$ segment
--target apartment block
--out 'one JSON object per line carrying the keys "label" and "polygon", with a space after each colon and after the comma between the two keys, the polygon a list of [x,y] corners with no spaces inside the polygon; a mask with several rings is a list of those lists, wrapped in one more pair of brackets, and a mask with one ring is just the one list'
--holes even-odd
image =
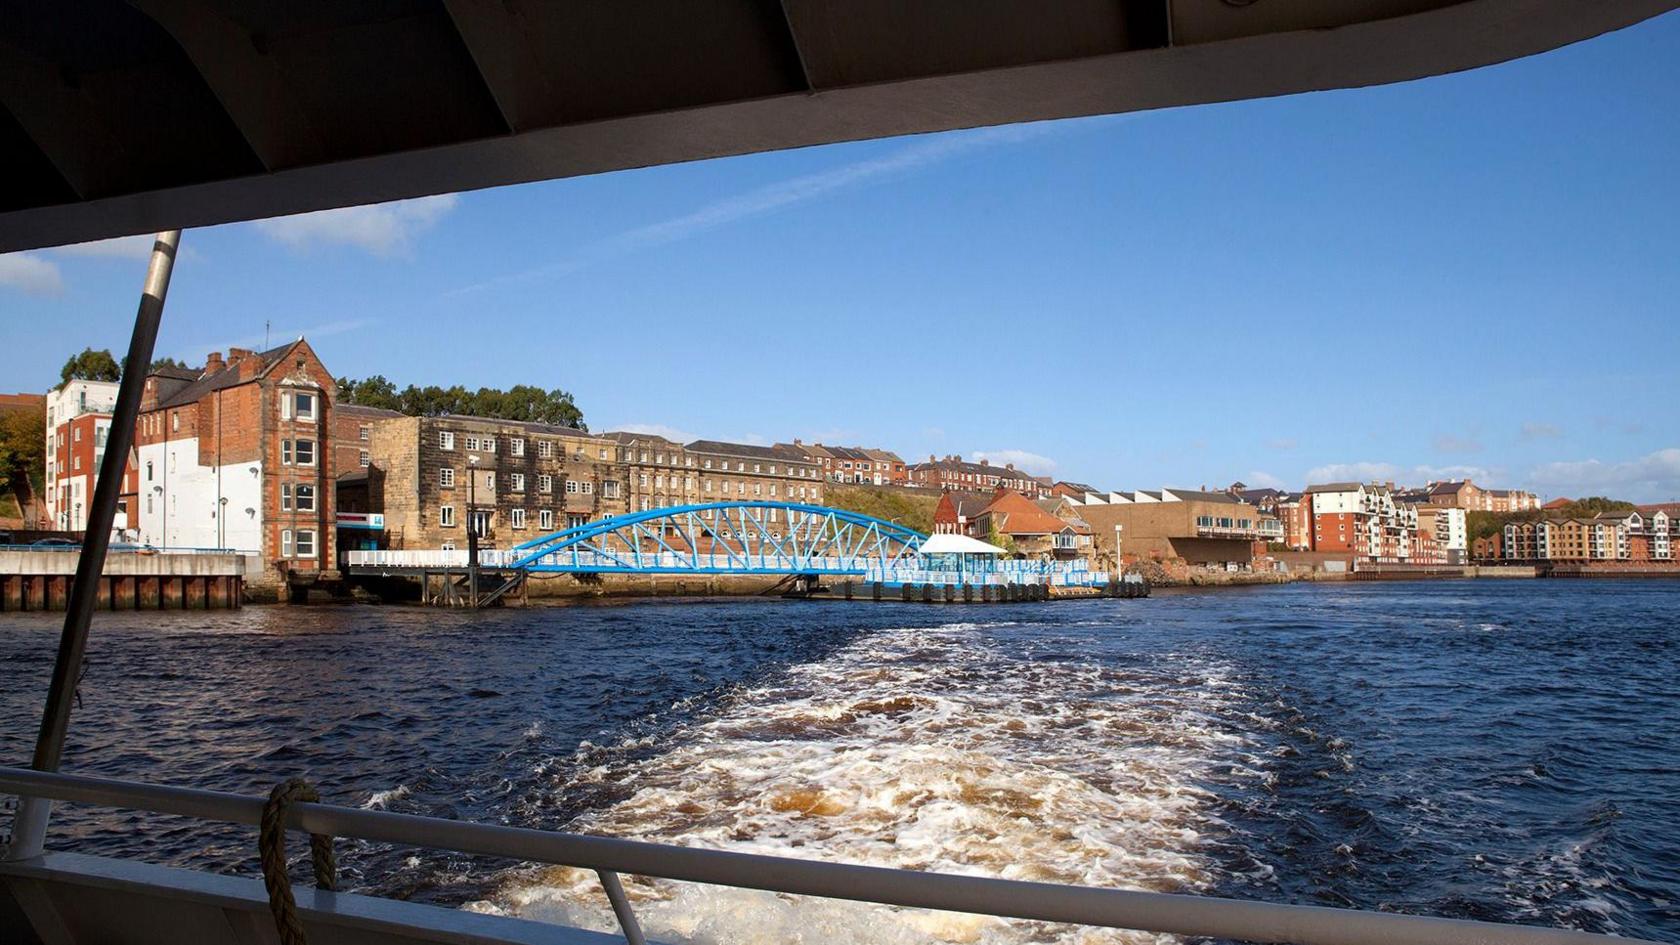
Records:
{"label": "apartment block", "polygon": [[1428,505],[1417,505],[1416,510],[1418,518],[1417,529],[1419,536],[1428,536],[1438,550],[1438,560],[1420,561],[1416,563],[1437,563],[1451,565],[1461,565],[1467,563],[1469,558],[1467,516],[1466,510],[1455,507],[1444,507]]}
{"label": "apartment block", "polygon": [[[1310,504],[1311,528],[1311,550],[1330,553],[1345,553],[1357,562],[1406,564],[1413,563],[1414,552],[1425,546],[1418,537],[1419,507],[1397,501],[1392,485],[1372,483],[1341,482],[1308,486],[1303,495]],[[1430,547],[1430,557],[1436,557],[1435,549]]]}
{"label": "apartment block", "polygon": [[[96,478],[97,463],[92,460],[95,453],[102,459],[119,386],[116,382],[72,380],[45,394],[45,458],[43,503],[51,529],[83,532]],[[131,527],[128,503],[122,502],[114,526],[120,533]]]}
{"label": "apartment block", "polygon": [[846,484],[903,485],[908,481],[908,469],[903,459],[889,450],[862,447],[830,446],[819,443],[806,444],[799,438],[788,444],[777,444],[777,448],[798,453],[821,470],[823,478],[831,482]]}
{"label": "apartment block", "polygon": [[1424,491],[1428,504],[1440,507],[1456,507],[1467,511],[1516,512],[1541,509],[1540,498],[1534,493],[1521,490],[1492,490],[1479,488],[1470,479],[1463,480],[1430,482]]}
{"label": "apartment block", "polygon": [[369,424],[368,509],[382,515],[389,548],[466,548],[469,523],[488,547],[510,547],[531,538],[626,511],[626,490],[618,443],[571,427],[458,415],[377,419]]}

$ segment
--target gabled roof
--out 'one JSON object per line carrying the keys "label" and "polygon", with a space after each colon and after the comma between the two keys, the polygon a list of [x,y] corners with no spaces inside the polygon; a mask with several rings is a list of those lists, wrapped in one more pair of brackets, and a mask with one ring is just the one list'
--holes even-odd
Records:
{"label": "gabled roof", "polygon": [[948,491],[941,496],[950,500],[955,514],[962,518],[971,519],[980,514],[993,500],[996,496],[989,494],[968,493]]}
{"label": "gabled roof", "polygon": [[723,441],[697,440],[685,445],[687,451],[694,452],[784,462],[805,462],[809,459],[803,452],[791,447],[731,443]]}
{"label": "gabled roof", "polygon": [[[263,363],[257,374],[249,377],[242,377],[240,368],[244,360],[229,363],[222,369],[212,374],[200,374],[194,380],[158,403],[154,409],[161,409],[195,403],[207,394],[255,381],[268,374],[293,348],[304,342],[301,338],[287,344],[253,355]],[[179,373],[160,371],[155,375],[183,379]]]}
{"label": "gabled roof", "polygon": [[1224,492],[1212,492],[1196,490],[1178,489],[1167,489],[1162,492],[1184,501],[1198,501],[1227,504],[1241,504],[1238,499]]}
{"label": "gabled roof", "polygon": [[1362,488],[1360,483],[1354,482],[1335,482],[1322,484],[1311,484],[1305,489],[1305,494],[1344,492],[1356,492]]}
{"label": "gabled roof", "polygon": [[171,365],[167,365],[149,370],[147,376],[156,376],[189,381],[195,380],[201,376],[203,372],[189,368],[178,368]]}
{"label": "gabled roof", "polygon": [[983,512],[996,520],[996,528],[1000,533],[1010,535],[1027,535],[1052,534],[1066,530],[1079,531],[1078,526],[1049,513],[1038,506],[1036,502],[1017,492],[1006,490],[999,493]]}
{"label": "gabled roof", "polygon": [[1466,486],[1470,484],[1470,480],[1459,480],[1457,481],[1445,481],[1432,484],[1429,490],[1429,494],[1436,495],[1455,494],[1460,491]]}
{"label": "gabled roof", "polygon": [[622,444],[628,444],[642,442],[665,444],[675,447],[681,445],[674,441],[656,434],[624,431],[614,431],[598,434],[602,438],[609,439]]}
{"label": "gabled roof", "polygon": [[334,411],[342,415],[356,416],[371,419],[387,419],[406,416],[399,411],[341,402],[333,406]]}
{"label": "gabled roof", "polygon": [[439,414],[435,419],[463,422],[473,422],[515,427],[534,433],[546,433],[593,437],[589,432],[568,426],[530,421],[509,420],[498,418],[459,414]]}

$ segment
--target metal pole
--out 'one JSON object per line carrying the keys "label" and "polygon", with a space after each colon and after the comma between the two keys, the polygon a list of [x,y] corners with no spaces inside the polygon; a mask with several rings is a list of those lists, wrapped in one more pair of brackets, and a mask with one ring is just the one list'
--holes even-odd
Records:
{"label": "metal pole", "polygon": [[[150,364],[181,231],[174,230],[157,233],[123,371],[109,437],[94,491],[84,540],[67,602],[66,615],[32,763],[33,769],[50,772],[59,768],[86,646],[87,636],[109,544],[112,525],[137,422],[139,405]],[[51,807],[50,801],[33,797],[21,799],[7,859],[30,858],[41,854]]]}
{"label": "metal pole", "polygon": [[598,870],[597,873],[604,888],[626,939],[628,945],[645,945],[645,938],[622,886],[619,875],[612,870]]}

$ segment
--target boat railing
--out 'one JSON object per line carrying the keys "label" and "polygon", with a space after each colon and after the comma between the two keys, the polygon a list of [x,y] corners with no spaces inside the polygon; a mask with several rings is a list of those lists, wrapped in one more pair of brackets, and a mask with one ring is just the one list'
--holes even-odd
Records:
{"label": "boat railing", "polygon": [[[625,873],[670,880],[997,917],[1239,941],[1320,945],[1634,945],[1640,940],[1572,930],[1203,896],[1052,884],[835,863],[459,821],[314,803],[293,804],[287,822],[291,829],[412,847],[515,859],[596,871],[629,943],[641,945],[643,937],[618,877]],[[230,793],[0,766],[0,793],[249,825],[259,823],[264,800]]]}

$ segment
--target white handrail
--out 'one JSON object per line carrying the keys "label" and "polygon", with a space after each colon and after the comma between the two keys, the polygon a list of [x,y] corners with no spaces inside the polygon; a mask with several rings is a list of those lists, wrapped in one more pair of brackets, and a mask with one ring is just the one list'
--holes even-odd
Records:
{"label": "white handrail", "polygon": [[[1657,945],[1639,940],[1570,930],[1195,896],[1040,883],[830,863],[775,856],[709,850],[306,803],[293,805],[287,822],[292,829],[419,847],[703,883],[945,911],[1256,942],[1335,945]],[[0,793],[180,815],[214,821],[257,824],[264,801],[229,793],[0,767]]]}

